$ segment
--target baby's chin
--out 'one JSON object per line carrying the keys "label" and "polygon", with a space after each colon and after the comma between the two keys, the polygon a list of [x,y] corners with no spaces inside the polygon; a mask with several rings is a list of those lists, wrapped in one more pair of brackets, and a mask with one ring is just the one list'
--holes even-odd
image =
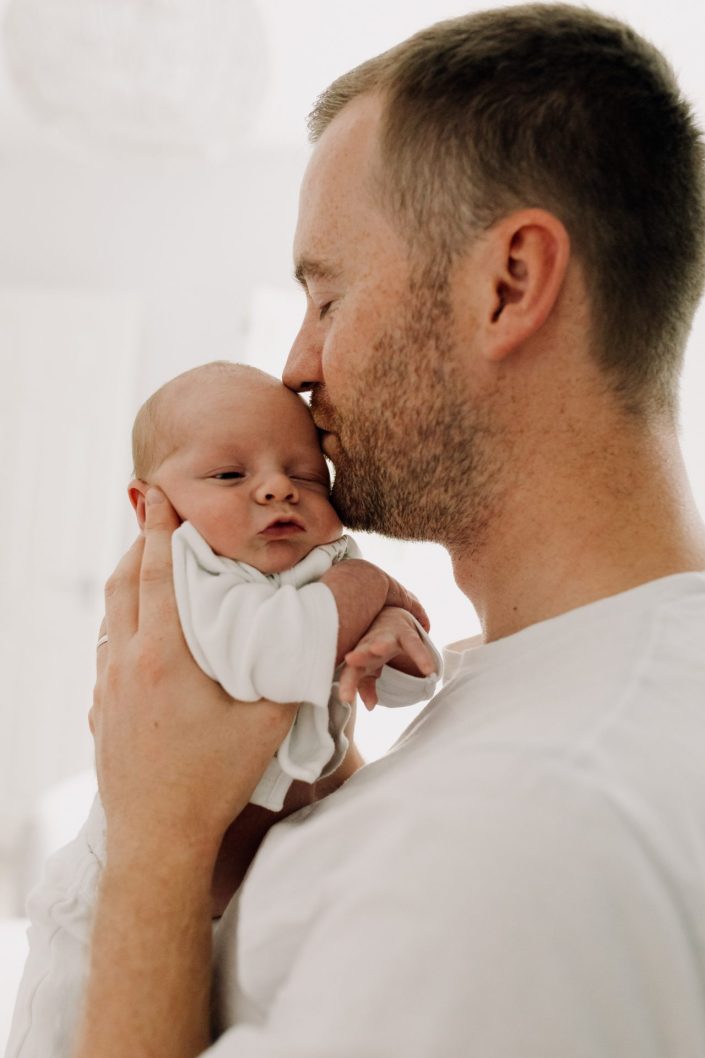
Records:
{"label": "baby's chin", "polygon": [[[269,543],[263,553],[254,557],[252,561],[245,559],[252,566],[265,574],[281,573],[292,568],[301,561],[317,547],[323,544],[332,542],[332,540],[321,541],[311,545],[309,540],[305,543],[294,540],[280,540]],[[339,535],[331,539],[338,539],[342,533],[342,529]]]}
{"label": "baby's chin", "polygon": [[312,542],[309,535],[304,539],[293,537],[267,541],[263,547],[247,548],[243,550],[216,550],[209,541],[209,546],[222,557],[245,563],[266,575],[280,573],[292,568],[318,547],[338,540],[344,532],[342,525],[337,529],[331,529],[322,539]]}

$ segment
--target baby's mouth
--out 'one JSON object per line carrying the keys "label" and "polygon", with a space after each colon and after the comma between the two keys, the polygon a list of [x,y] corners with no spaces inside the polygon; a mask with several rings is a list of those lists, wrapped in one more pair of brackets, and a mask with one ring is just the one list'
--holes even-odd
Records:
{"label": "baby's mouth", "polygon": [[279,516],[271,521],[259,534],[271,537],[283,537],[291,535],[295,535],[305,530],[305,526],[300,518],[293,516]]}

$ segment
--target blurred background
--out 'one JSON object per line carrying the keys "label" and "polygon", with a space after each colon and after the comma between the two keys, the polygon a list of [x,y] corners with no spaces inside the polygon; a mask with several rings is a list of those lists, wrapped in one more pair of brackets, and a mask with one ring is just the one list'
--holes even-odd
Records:
{"label": "blurred background", "polygon": [[[130,476],[129,431],[136,408],[154,388],[183,369],[217,358],[246,361],[279,375],[303,313],[303,298],[291,278],[291,250],[299,183],[309,152],[304,121],[314,98],[335,76],[434,20],[463,13],[473,5],[442,0],[358,0],[353,4],[306,0],[0,0],[0,484],[4,507],[0,528],[0,953],[0,1046],[24,947],[24,901],[48,853],[75,834],[93,795],[92,748],[87,726],[103,582],[136,532],[125,489]],[[448,558],[438,547],[361,538],[364,553],[410,587],[426,604],[439,645],[479,631],[474,612],[453,584]],[[701,120],[705,122],[705,70],[701,54],[705,9],[686,0],[615,0],[594,7],[627,19],[666,52]],[[699,505],[705,513],[705,313],[699,314],[683,381],[682,441]],[[360,719],[359,740],[368,760],[383,752],[413,715],[413,710],[377,711]]]}

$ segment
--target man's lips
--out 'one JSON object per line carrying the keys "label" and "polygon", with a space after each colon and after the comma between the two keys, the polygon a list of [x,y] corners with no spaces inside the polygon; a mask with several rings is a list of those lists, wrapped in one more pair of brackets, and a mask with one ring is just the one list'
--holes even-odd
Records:
{"label": "man's lips", "polygon": [[305,531],[305,526],[301,519],[296,516],[282,515],[272,520],[259,534],[267,537],[276,538],[291,536],[299,533]]}

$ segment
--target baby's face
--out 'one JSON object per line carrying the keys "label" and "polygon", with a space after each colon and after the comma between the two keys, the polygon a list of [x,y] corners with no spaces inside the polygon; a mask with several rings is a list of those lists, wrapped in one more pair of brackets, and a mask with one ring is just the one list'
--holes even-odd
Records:
{"label": "baby's face", "polygon": [[181,518],[191,522],[217,554],[246,562],[264,573],[276,573],[292,567],[315,547],[339,538],[343,528],[329,501],[329,473],[320,448],[316,429],[304,403],[281,384],[223,376],[200,383],[194,393],[182,387],[169,410],[180,444],[161,464],[151,481],[162,488]]}

